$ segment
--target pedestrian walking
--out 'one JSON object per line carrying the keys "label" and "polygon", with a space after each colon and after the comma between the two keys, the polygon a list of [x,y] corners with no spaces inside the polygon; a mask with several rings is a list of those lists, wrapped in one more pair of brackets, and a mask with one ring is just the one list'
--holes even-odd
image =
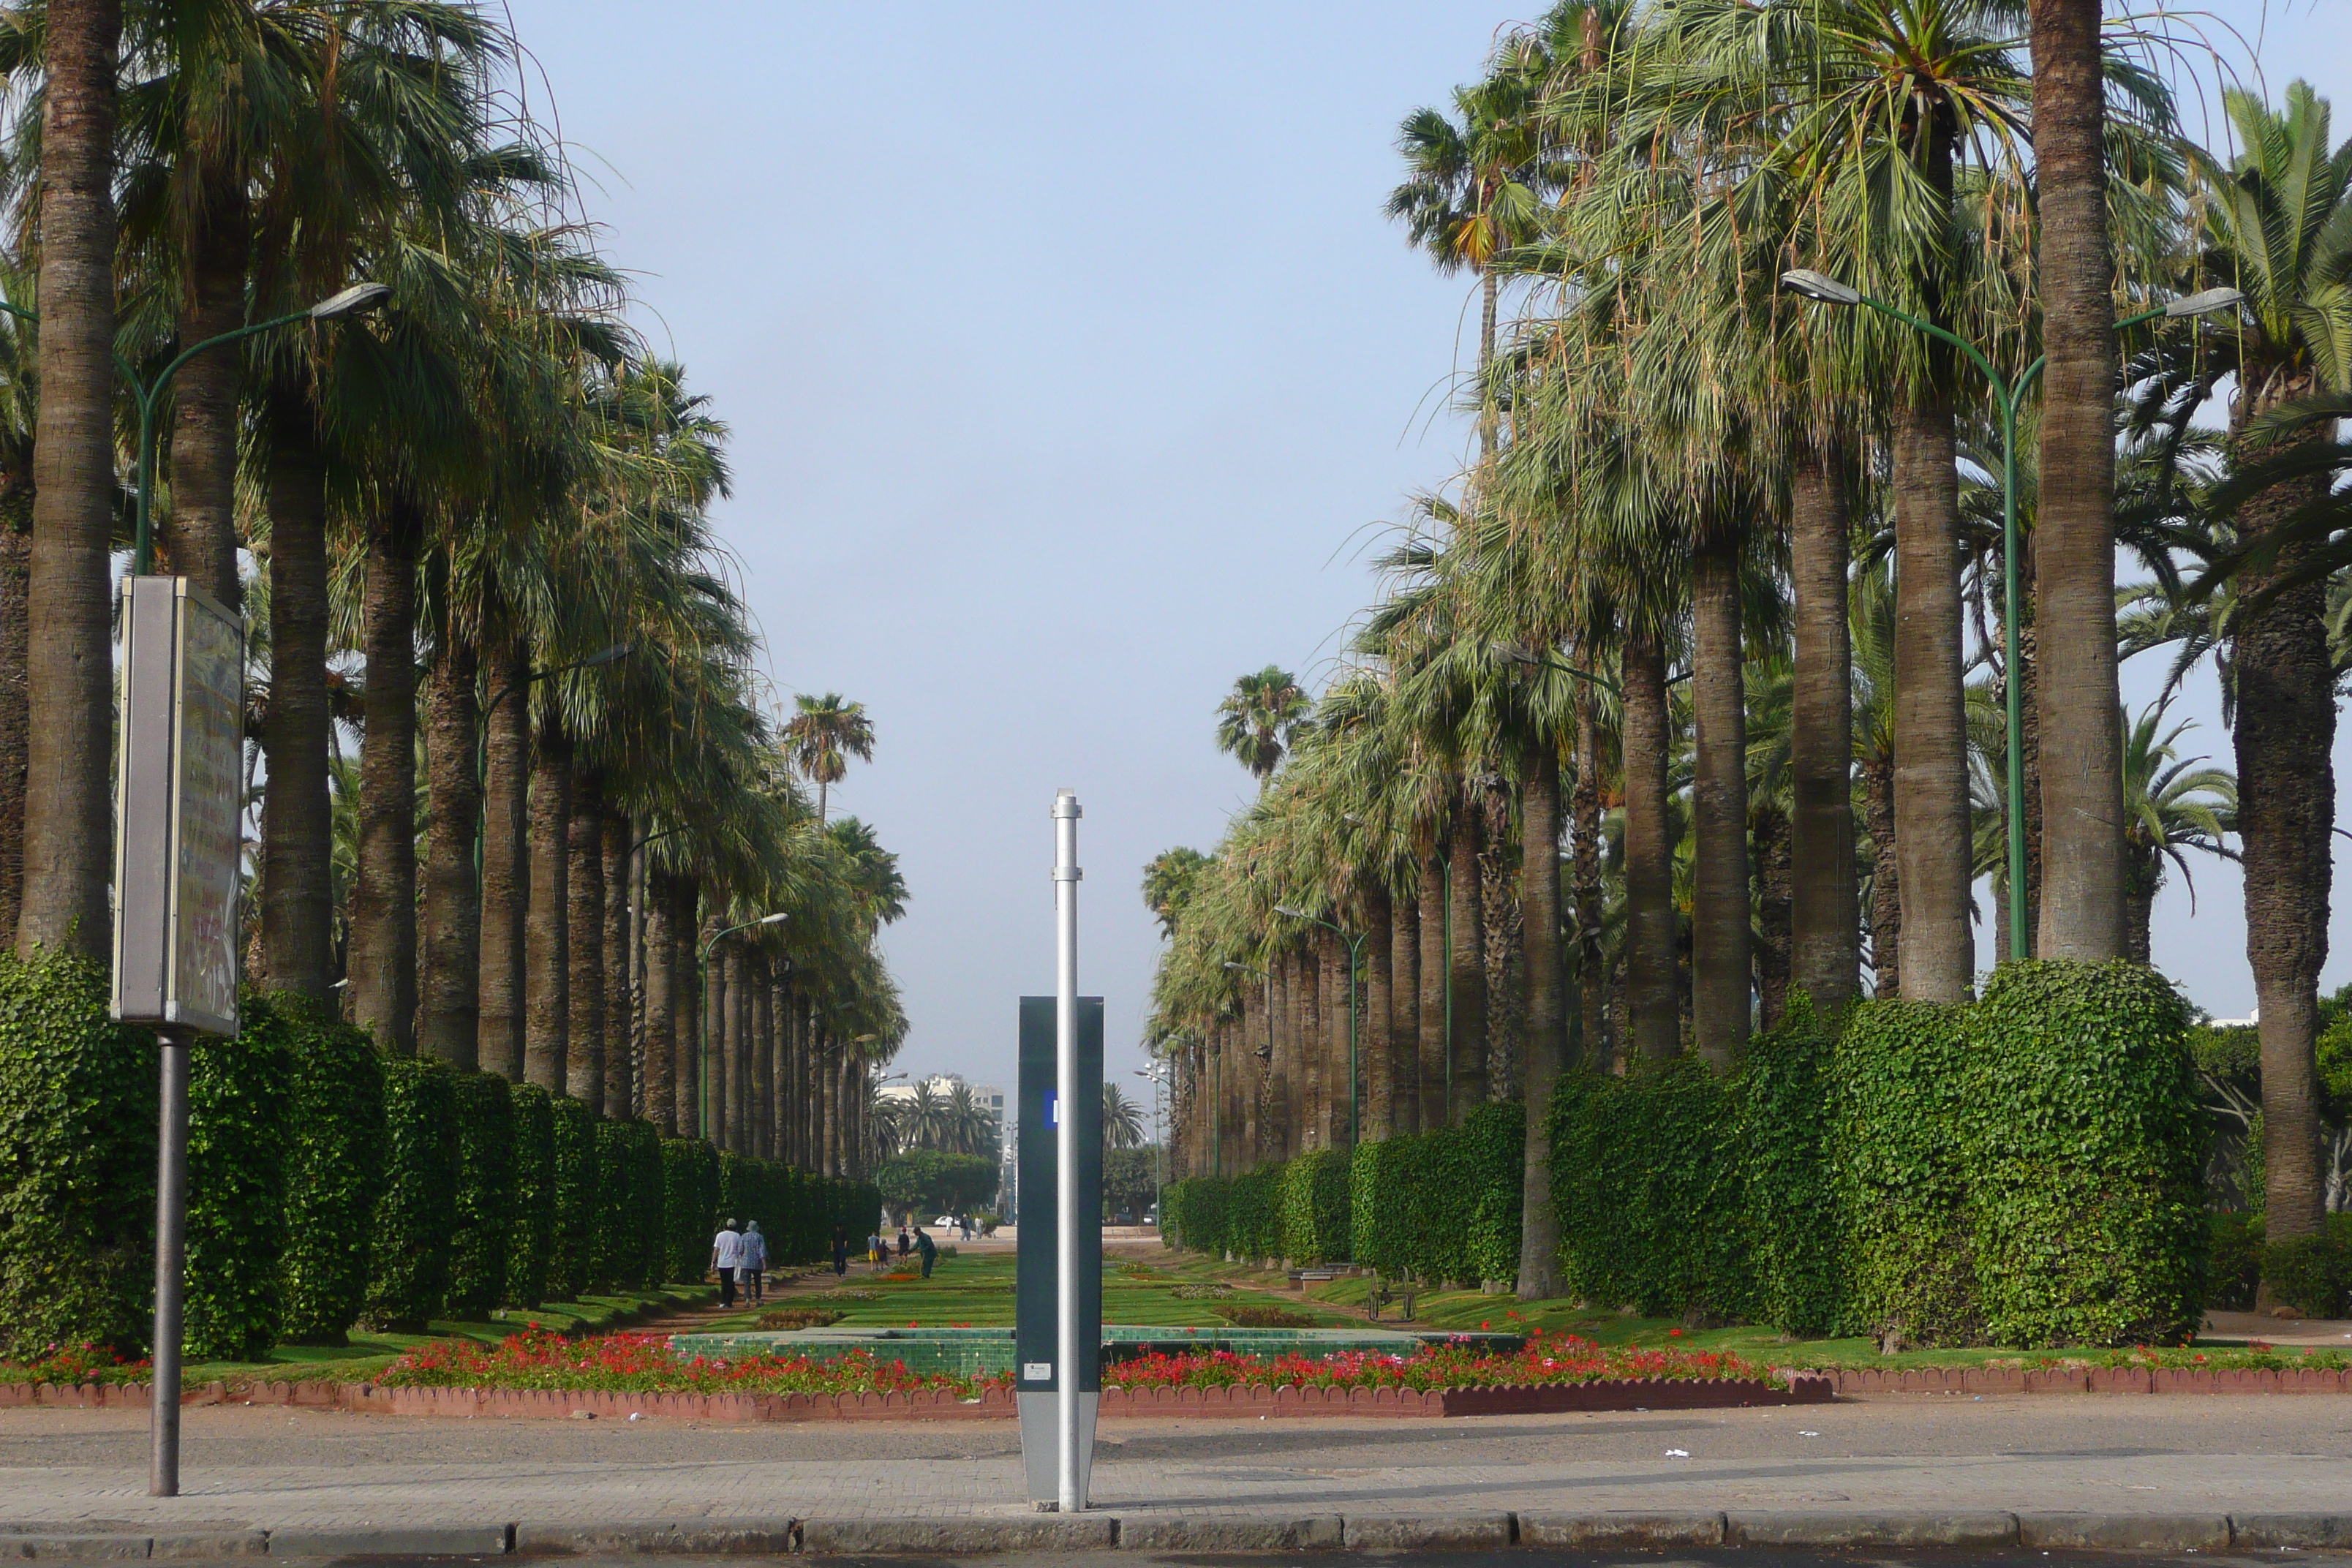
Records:
{"label": "pedestrian walking", "polygon": [[763,1279],[767,1263],[766,1241],[756,1220],[751,1220],[741,1240],[739,1276],[745,1285],[747,1297],[753,1305],[762,1304],[764,1298]]}
{"label": "pedestrian walking", "polygon": [[927,1279],[930,1278],[939,1250],[936,1245],[919,1225],[914,1233],[917,1250],[919,1254],[921,1277]]}
{"label": "pedestrian walking", "polygon": [[845,1227],[836,1224],[834,1229],[833,1243],[833,1256],[834,1270],[838,1278],[845,1275],[847,1264],[847,1255],[848,1242]]}
{"label": "pedestrian walking", "polygon": [[711,1268],[715,1273],[719,1288],[721,1308],[732,1308],[736,1302],[736,1280],[742,1256],[742,1237],[737,1227],[738,1221],[730,1217],[712,1240]]}
{"label": "pedestrian walking", "polygon": [[869,1233],[866,1252],[866,1260],[869,1265],[878,1267],[884,1260],[884,1246],[879,1231]]}
{"label": "pedestrian walking", "polygon": [[902,1224],[897,1240],[897,1258],[903,1262],[909,1255],[911,1250],[911,1243],[906,1227]]}

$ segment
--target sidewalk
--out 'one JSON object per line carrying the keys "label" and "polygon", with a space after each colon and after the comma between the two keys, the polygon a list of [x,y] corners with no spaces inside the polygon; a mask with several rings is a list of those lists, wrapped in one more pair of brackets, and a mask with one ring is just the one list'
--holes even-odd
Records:
{"label": "sidewalk", "polygon": [[[2163,1522],[2167,1540],[2231,1539],[2223,1515],[2352,1515],[2352,1404],[2342,1397],[1889,1397],[1790,1409],[1490,1418],[1439,1423],[1106,1423],[1094,1471],[1093,1500],[1130,1540],[1188,1520],[1273,1522],[1343,1515],[1350,1540],[1412,1519],[1469,1520],[1499,1545],[1543,1516],[1641,1510],[1719,1517],[1793,1510],[1809,1517],[2071,1514]],[[191,1407],[185,1414],[183,1498],[145,1496],[145,1419],[138,1411],[0,1411],[0,1533],[272,1531],[290,1546],[306,1532],[458,1531],[476,1542],[518,1526],[523,1538],[727,1521],[1003,1521],[1034,1518],[1021,1499],[1018,1435],[1003,1424],[907,1423],[807,1427],[682,1423],[439,1421],[255,1407]]]}

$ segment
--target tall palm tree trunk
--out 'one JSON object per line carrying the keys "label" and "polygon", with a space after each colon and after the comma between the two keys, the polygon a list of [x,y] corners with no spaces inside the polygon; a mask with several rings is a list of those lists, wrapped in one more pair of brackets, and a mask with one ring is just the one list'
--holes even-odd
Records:
{"label": "tall palm tree trunk", "polygon": [[747,954],[751,973],[750,1018],[751,1147],[760,1158],[772,1160],[777,1156],[774,1142],[774,1022],[772,973],[765,953],[756,948]]}
{"label": "tall palm tree trunk", "polygon": [[604,897],[603,943],[604,976],[604,1096],[607,1115],[621,1121],[638,1115],[638,1094],[633,962],[629,919],[632,826],[629,817],[607,798],[601,818],[601,854]]}
{"label": "tall palm tree trunk", "polygon": [[1384,1141],[1396,1133],[1396,1091],[1392,1024],[1394,938],[1392,900],[1385,882],[1375,877],[1364,887],[1365,932],[1360,943],[1364,973],[1358,1048],[1365,1081],[1364,1136],[1370,1141]]}
{"label": "tall palm tree trunk", "polygon": [[1794,809],[1790,825],[1790,984],[1805,992],[1826,1016],[1843,1007],[1858,991],[1860,952],[1853,802],[1852,654],[1848,586],[1851,517],[1842,459],[1817,453],[1801,461],[1793,476],[1790,511],[1791,576],[1794,592],[1790,784]]}
{"label": "tall palm tree trunk", "polygon": [[840,1174],[838,1153],[841,1100],[839,1092],[840,1078],[829,1053],[819,1060],[818,1087],[822,1103],[821,1141],[822,1173],[829,1177]]}
{"label": "tall palm tree trunk", "polygon": [[7,482],[5,495],[0,495],[0,932],[13,938],[21,897],[26,751],[29,718],[26,666],[28,650],[27,602],[31,538],[29,528],[20,528],[9,502],[16,500],[20,482]]}
{"label": "tall palm tree trunk", "polygon": [[679,1116],[678,1074],[679,1056],[675,1024],[677,983],[676,942],[671,924],[677,897],[670,877],[649,868],[646,875],[645,909],[646,981],[644,998],[644,1094],[646,1116],[664,1137],[690,1135]]}
{"label": "tall palm tree trunk", "polygon": [[[181,368],[172,385],[173,405],[170,446],[172,507],[158,526],[158,544],[168,565],[234,611],[241,606],[235,507],[243,344],[233,343],[208,351]],[[185,245],[188,288],[178,320],[178,342],[185,347],[241,327],[246,318],[249,226],[244,179],[236,171],[207,168],[196,172],[197,203],[189,216]]]}
{"label": "tall palm tree trunk", "polygon": [[[1925,350],[1927,366],[1895,414],[1893,445],[1896,578],[1894,827],[1900,868],[1904,951],[1901,994],[1909,1000],[1953,1003],[1968,998],[1975,970],[1969,917],[1972,854],[1963,679],[1963,622],[1959,579],[1958,480],[1952,390],[1958,374],[1953,354],[1932,341]],[[1953,186],[1953,134],[1947,113],[1930,117],[1924,174],[1942,210],[1948,208]]]}
{"label": "tall palm tree trunk", "polygon": [[1776,805],[1764,805],[1752,811],[1750,826],[1756,861],[1756,922],[1755,963],[1759,1020],[1765,1029],[1777,1028],[1786,1015],[1790,982],[1792,910],[1792,858],[1790,817]]}
{"label": "tall palm tree trunk", "polygon": [[1601,879],[1601,765],[1598,728],[1591,689],[1580,681],[1575,700],[1577,774],[1572,796],[1575,951],[1583,1064],[1604,1070],[1612,1061],[1603,1013],[1608,993],[1602,941],[1605,905]]}
{"label": "tall palm tree trunk", "polygon": [[603,864],[603,779],[601,772],[580,763],[575,753],[566,837],[569,975],[567,988],[567,1092],[601,1116],[608,1113],[604,1037],[604,888]]}
{"label": "tall palm tree trunk", "polygon": [[359,862],[352,905],[349,984],[355,1020],[373,1033],[380,1047],[395,1056],[414,1055],[416,993],[415,739],[415,620],[421,521],[405,502],[395,500],[371,520],[366,574],[364,641],[366,682],[359,805]]}
{"label": "tall palm tree trunk", "polygon": [[2106,208],[2105,79],[2100,0],[2031,0],[2033,142],[2039,229],[2036,277],[2043,311],[2044,375],[2040,495],[2033,544],[2047,665],[2039,680],[2040,727],[2049,746],[2041,781],[2043,836],[2038,953],[2044,957],[2099,962],[2124,955],[2123,833],[2124,819],[2116,612],[2114,500],[2114,401],[2116,386],[2113,300],[2114,272]]}
{"label": "tall palm tree trunk", "polygon": [[1694,555],[1694,701],[1696,735],[1694,817],[1696,853],[1692,925],[1694,1032],[1697,1053],[1720,1073],[1728,1073],[1748,1037],[1751,1010],[1751,900],[1748,849],[1747,750],[1738,551],[1736,539],[1716,537]]}
{"label": "tall palm tree trunk", "polygon": [[569,1060],[569,831],[573,746],[551,706],[540,716],[530,796],[529,900],[526,914],[525,1017],[526,1076],[529,1081],[560,1093],[567,1090]]}
{"label": "tall palm tree trunk", "polygon": [[1901,946],[1902,928],[1901,868],[1896,852],[1894,805],[1894,770],[1892,763],[1865,763],[1863,768],[1865,789],[1865,808],[1874,846],[1874,886],[1872,906],[1872,950],[1875,995],[1884,999],[1901,995]]}
{"label": "tall palm tree trunk", "polygon": [[326,545],[325,471],[304,411],[280,406],[269,420],[267,499],[269,519],[271,682],[262,739],[268,763],[262,826],[262,943],[266,986],[324,1000],[332,996],[335,958],[333,946],[332,808],[329,779],[332,724],[326,649],[331,609]]}
{"label": "tall palm tree trunk", "polygon": [[[2259,1003],[2267,1235],[2273,1242],[2313,1235],[2323,1223],[2326,1185],[2315,1056],[2318,979],[2326,961],[2332,885],[2331,843],[2336,797],[2331,755],[2336,726],[2334,674],[2326,627],[2326,584],[2314,583],[2280,591],[2261,608],[2239,617],[2233,649],[2237,683],[2235,752],[2240,806],[2235,823],[2242,843],[2247,952]],[[2241,538],[2259,542],[2319,496],[2314,482],[2291,480],[2264,489],[2238,509]],[[2306,547],[2288,545],[2265,570],[2250,570],[2240,580],[2241,604],[2253,602],[2304,563]],[[2232,413],[2231,444],[2240,467],[2273,455],[2245,437],[2258,399],[2243,398]],[[2316,389],[2305,384],[2273,391],[2269,405]]]}
{"label": "tall palm tree trunk", "polygon": [[1487,983],[1478,819],[1465,794],[1463,808],[1455,813],[1449,839],[1450,881],[1448,892],[1451,935],[1451,1043],[1452,1085],[1448,1117],[1457,1124],[1486,1100],[1487,1024]]}
{"label": "tall palm tree trunk", "polygon": [[478,1063],[481,925],[474,859],[477,825],[480,819],[477,698],[478,652],[471,638],[450,628],[427,681],[429,814],[421,917],[419,1052],[470,1072]]}
{"label": "tall palm tree trunk", "polygon": [[1551,1195],[1549,1113],[1553,1089],[1565,1058],[1563,1034],[1563,969],[1559,926],[1559,758],[1557,745],[1546,735],[1525,746],[1520,772],[1522,862],[1523,961],[1527,997],[1521,1085],[1526,1115],[1523,1162],[1521,1246],[1516,1291],[1523,1300],[1549,1298],[1561,1293],[1558,1267],[1559,1227]]}
{"label": "tall palm tree trunk", "polygon": [[1419,1045],[1420,1129],[1427,1132],[1447,1125],[1450,1107],[1447,927],[1449,922],[1444,865],[1433,837],[1423,843],[1418,859],[1420,1012]]}
{"label": "tall palm tree trunk", "polygon": [[44,716],[27,735],[22,886],[15,942],[20,956],[42,946],[100,955],[110,943],[111,700],[110,547],[115,490],[114,366],[116,219],[112,201],[118,61],[121,22],[120,0],[51,0],[46,13],[45,86],[41,124],[38,367],[41,385],[34,453],[34,527],[27,581],[27,700],[29,711]]}
{"label": "tall palm tree trunk", "polygon": [[716,1121],[722,1129],[722,1147],[739,1153],[750,1153],[745,1135],[748,1087],[743,1044],[746,993],[744,968],[740,948],[730,942],[713,954],[710,969],[720,984],[720,1026],[718,1042],[718,1098]]}
{"label": "tall palm tree trunk", "polygon": [[1299,959],[1300,1040],[1304,1074],[1302,1132],[1298,1145],[1301,1149],[1332,1147],[1337,1078],[1331,1068],[1331,1021],[1334,1015],[1328,937],[1318,929],[1311,935]]}
{"label": "tall palm tree trunk", "polygon": [[1421,976],[1421,918],[1417,893],[1410,888],[1393,896],[1391,906],[1390,1074],[1393,1089],[1393,1131],[1402,1136],[1421,1131],[1420,1016]]}
{"label": "tall palm tree trunk", "polygon": [[478,1016],[478,1058],[483,1068],[519,1082],[524,1080],[525,921],[530,895],[527,853],[530,757],[528,652],[517,639],[503,637],[490,658],[489,695],[499,705],[487,716],[488,742],[478,854],[481,863]]}
{"label": "tall palm tree trunk", "polygon": [[1681,1047],[1677,975],[1677,934],[1672,887],[1672,847],[1667,826],[1667,755],[1671,742],[1664,651],[1656,637],[1643,631],[1628,631],[1622,653],[1623,693],[1622,741],[1625,805],[1626,989],[1633,1047],[1643,1058],[1657,1061],[1678,1054]]}

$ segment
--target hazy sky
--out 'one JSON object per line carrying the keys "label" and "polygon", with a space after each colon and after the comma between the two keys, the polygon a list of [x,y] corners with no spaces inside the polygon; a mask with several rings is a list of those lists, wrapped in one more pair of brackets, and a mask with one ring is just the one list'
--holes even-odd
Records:
{"label": "hazy sky", "polygon": [[[606,254],[636,275],[643,328],[733,426],[734,497],[719,512],[782,692],[838,690],[866,704],[878,731],[877,759],[833,792],[900,854],[912,900],[885,941],[913,1023],[898,1067],[1011,1084],[1015,996],[1052,986],[1050,801],[1066,784],[1082,799],[1082,988],[1107,996],[1111,1072],[1132,1091],[1157,932],[1136,891],[1142,863],[1172,844],[1209,847],[1254,786],[1213,744],[1213,708],[1236,674],[1275,661],[1319,681],[1372,585],[1362,559],[1415,489],[1447,479],[1465,440],[1444,396],[1475,322],[1466,282],[1435,277],[1381,215],[1398,119],[1475,74],[1496,28],[1535,8],[1436,0],[1418,4],[830,5],[703,0],[646,11],[618,0],[509,0],[534,66],[534,110],[555,117],[584,176]],[[2157,960],[2217,1013],[2242,1014],[2252,995],[2229,868],[2200,867],[2198,919],[2176,889],[2161,901]],[[2273,2],[2264,49],[2352,106],[2352,37],[2339,0]],[[2209,716],[2189,739],[2227,757],[2206,683],[2179,711]],[[2218,0],[2221,12],[2258,21],[2261,6]]]}

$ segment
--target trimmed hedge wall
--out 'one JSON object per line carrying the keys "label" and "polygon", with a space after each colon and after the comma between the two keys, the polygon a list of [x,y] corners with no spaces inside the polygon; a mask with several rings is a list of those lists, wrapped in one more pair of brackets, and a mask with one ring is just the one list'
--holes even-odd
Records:
{"label": "trimmed hedge wall", "polygon": [[516,1115],[510,1086],[505,1079],[490,1074],[463,1073],[454,1075],[457,1164],[446,1305],[447,1316],[462,1319],[484,1319],[505,1300],[516,1215]]}
{"label": "trimmed hedge wall", "polygon": [[509,1087],[509,1114],[513,1133],[511,1218],[502,1305],[529,1310],[545,1302],[555,1242],[556,1195],[553,1095],[541,1086],[523,1082]]}
{"label": "trimmed hedge wall", "polygon": [[381,1188],[371,1229],[372,1268],[363,1321],[377,1328],[417,1332],[444,1311],[450,1277],[451,1242],[456,1228],[459,1161],[456,1073],[437,1060],[385,1058],[383,1062],[385,1152]]}
{"label": "trimmed hedge wall", "polygon": [[325,1005],[297,994],[275,994],[247,1017],[247,1030],[281,1038],[288,1058],[283,1249],[279,1260],[281,1342],[295,1344],[341,1345],[365,1309],[371,1262],[378,1250],[371,1235],[384,1145],[381,1060],[364,1032],[341,1022]]}
{"label": "trimmed hedge wall", "polygon": [[1795,992],[1780,1026],[1751,1039],[1744,1068],[1745,1233],[1751,1262],[1754,1316],[1801,1338],[1835,1334],[1845,1323],[1846,1264],[1831,1159],[1833,1133],[1830,1081],[1832,1043],[1808,996]]}
{"label": "trimmed hedge wall", "polygon": [[1299,1264],[1336,1262],[1350,1259],[1350,1171],[1349,1159],[1336,1150],[1318,1149],[1286,1163],[1280,1189],[1281,1221],[1285,1255]]}
{"label": "trimmed hedge wall", "polygon": [[551,1095],[552,1131],[552,1168],[551,1202],[548,1218],[550,1244],[543,1299],[558,1302],[576,1301],[595,1285],[596,1229],[601,1196],[596,1118],[583,1101],[562,1095]]}
{"label": "trimmed hedge wall", "polygon": [[660,1142],[665,1199],[665,1279],[682,1282],[700,1279],[707,1271],[710,1240],[724,1215],[719,1215],[719,1156],[712,1145],[700,1140],[671,1139]]}
{"label": "trimmed hedge wall", "polygon": [[129,1354],[143,1351],[150,1330],[157,1071],[153,1047],[143,1034],[113,1026],[106,1016],[107,977],[102,967],[78,955],[41,952],[26,962],[0,951],[0,1357],[36,1357],[52,1344],[98,1343]]}
{"label": "trimmed hedge wall", "polygon": [[241,1002],[246,1028],[232,1038],[201,1038],[190,1047],[189,1126],[184,1345],[187,1360],[258,1362],[279,1342],[282,1322],[280,1262],[284,1248],[287,1116],[291,1065],[280,1031],[261,1022],[268,1005],[249,995]]}
{"label": "trimmed hedge wall", "polygon": [[2003,964],[1969,1015],[1964,1135],[1977,1292],[1991,1342],[2039,1349],[2056,1345],[2182,1343],[2202,1322],[2210,1231],[2204,1207],[2206,1135],[2182,1005],[2175,991],[2151,969],[2121,962],[2093,965],[2043,961]]}

